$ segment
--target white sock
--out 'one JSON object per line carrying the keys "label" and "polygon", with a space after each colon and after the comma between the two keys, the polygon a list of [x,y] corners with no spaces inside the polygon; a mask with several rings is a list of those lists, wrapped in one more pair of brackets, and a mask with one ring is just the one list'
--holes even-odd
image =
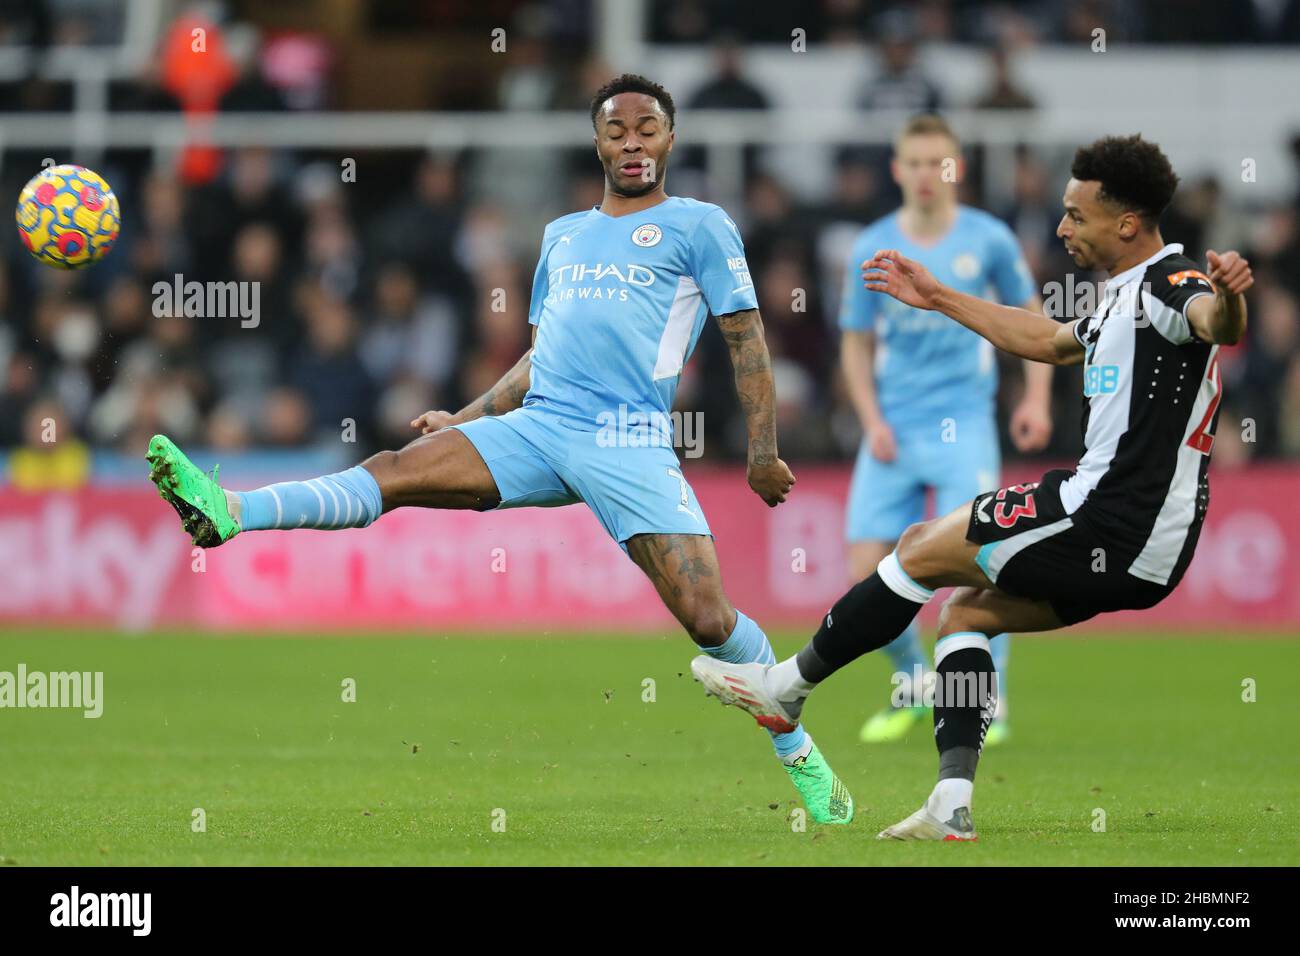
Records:
{"label": "white sock", "polygon": [[793,752],[781,758],[784,764],[788,765],[792,765],[799,759],[808,756],[811,752],[813,745],[813,741],[810,735],[805,734],[805,738],[803,744]]}
{"label": "white sock", "polygon": [[242,508],[238,493],[227,490],[224,490],[227,506],[228,513],[238,526],[240,524],[240,520]]}
{"label": "white sock", "polygon": [[768,691],[780,702],[785,703],[801,701],[808,696],[816,685],[804,679],[798,668],[796,656],[792,656],[770,667],[766,673],[765,680]]}
{"label": "white sock", "polygon": [[973,781],[957,778],[950,778],[938,781],[926,803],[926,809],[933,816],[943,822],[950,820],[955,810],[961,807],[970,808],[973,794]]}

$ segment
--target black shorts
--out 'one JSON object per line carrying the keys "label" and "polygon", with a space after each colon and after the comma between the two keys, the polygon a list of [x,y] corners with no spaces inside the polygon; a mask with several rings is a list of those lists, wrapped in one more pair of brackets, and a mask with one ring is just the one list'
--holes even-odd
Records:
{"label": "black shorts", "polygon": [[1176,581],[1164,585],[1140,579],[1126,572],[1133,556],[1103,539],[1089,524],[1085,506],[1068,515],[1060,502],[1059,485],[1073,473],[1065,469],[1046,472],[1040,481],[1012,486],[977,496],[973,502],[966,540],[981,546],[976,559],[982,571],[998,589],[1014,596],[1048,602],[1065,625],[1077,623],[1104,612],[1152,607],[1173,591]]}

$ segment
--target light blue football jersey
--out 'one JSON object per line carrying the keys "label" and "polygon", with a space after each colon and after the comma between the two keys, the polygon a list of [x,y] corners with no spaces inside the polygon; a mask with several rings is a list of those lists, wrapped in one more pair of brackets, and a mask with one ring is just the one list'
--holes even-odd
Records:
{"label": "light blue football jersey", "polygon": [[860,265],[880,249],[894,249],[924,265],[939,281],[959,291],[987,299],[992,292],[1004,304],[1020,306],[1037,291],[1013,232],[999,219],[981,210],[959,205],[955,223],[941,240],[930,246],[917,245],[900,231],[897,211],[867,226],[854,244],[846,276],[839,321],[840,329],[877,332],[876,383],[881,412],[892,426],[934,422],[948,416],[959,418],[967,414],[992,415],[997,376],[993,345],[941,313],[912,308],[887,295],[864,288]]}
{"label": "light blue football jersey", "polygon": [[668,422],[679,377],[696,344],[707,314],[721,315],[758,306],[737,227],[718,205],[672,196],[654,207],[614,218],[595,208],[556,219],[546,227],[530,301],[529,322],[538,328],[525,407],[538,407],[562,417],[570,427],[594,431],[625,413],[632,422]]}

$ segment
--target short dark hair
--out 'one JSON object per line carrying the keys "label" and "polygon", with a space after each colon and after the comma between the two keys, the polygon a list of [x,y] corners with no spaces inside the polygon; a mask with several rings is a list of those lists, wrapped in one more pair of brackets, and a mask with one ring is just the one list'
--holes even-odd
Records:
{"label": "short dark hair", "polygon": [[1071,174],[1076,180],[1101,182],[1100,199],[1135,210],[1150,225],[1157,224],[1161,215],[1172,199],[1179,181],[1167,157],[1156,144],[1143,140],[1140,134],[1124,137],[1105,137],[1077,150],[1071,168]]}
{"label": "short dark hair", "polygon": [[625,73],[616,77],[596,91],[591,101],[590,112],[593,128],[596,128],[596,117],[604,103],[613,96],[627,92],[642,93],[650,96],[656,100],[668,118],[670,130],[675,127],[675,106],[672,97],[664,87],[638,74]]}

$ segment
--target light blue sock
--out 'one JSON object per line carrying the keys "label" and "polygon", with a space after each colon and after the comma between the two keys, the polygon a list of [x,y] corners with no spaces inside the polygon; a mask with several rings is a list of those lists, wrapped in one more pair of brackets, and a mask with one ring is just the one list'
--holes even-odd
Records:
{"label": "light blue sock", "polygon": [[[920,643],[918,624],[914,619],[901,634],[883,648],[889,657],[895,673],[906,673],[910,678],[914,676],[919,668],[922,673],[930,669],[927,657]],[[920,693],[920,687],[915,692]]]}
{"label": "light blue sock", "polygon": [[239,522],[241,530],[287,529],[304,528],[336,529],[365,527],[377,520],[382,510],[381,492],[372,475],[359,465],[345,471],[308,480],[279,483],[247,492],[238,492],[241,510]]}
{"label": "light blue sock", "polygon": [[1007,667],[1009,662],[1010,648],[1010,634],[1002,633],[990,639],[990,652],[998,679],[999,710],[1004,716],[1007,706]]}
{"label": "light blue sock", "polygon": [[[776,663],[775,655],[766,636],[756,623],[741,612],[737,611],[737,622],[731,634],[723,644],[715,647],[701,647],[704,653],[716,659],[731,663],[747,663],[756,662],[769,665]],[[770,732],[777,755],[783,758],[797,751],[805,744],[806,734],[801,724],[793,731],[781,734]]]}

